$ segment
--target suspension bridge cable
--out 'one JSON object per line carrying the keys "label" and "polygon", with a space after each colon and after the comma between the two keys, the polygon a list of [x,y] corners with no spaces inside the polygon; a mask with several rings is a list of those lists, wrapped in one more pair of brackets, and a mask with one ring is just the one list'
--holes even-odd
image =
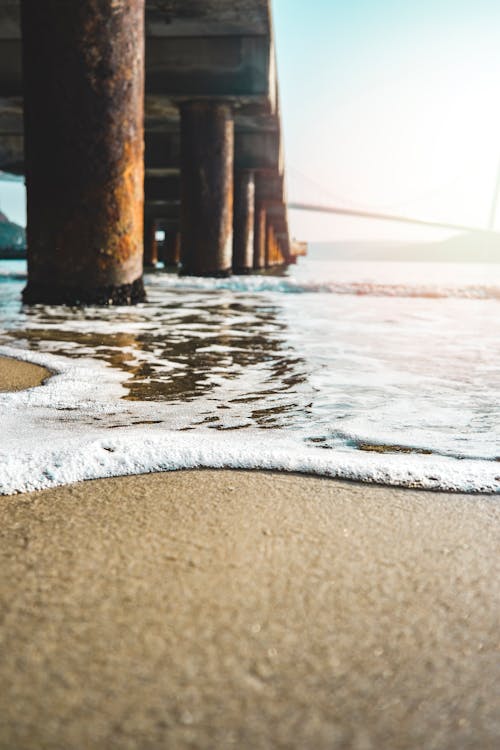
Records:
{"label": "suspension bridge cable", "polygon": [[368,211],[364,211],[339,207],[295,202],[289,202],[287,205],[290,210],[295,210],[319,213],[323,213],[354,217],[397,223],[408,224],[443,229],[465,232],[471,232],[494,233],[483,228],[473,227],[446,222],[430,221],[393,214],[387,214]]}
{"label": "suspension bridge cable", "polygon": [[500,198],[500,161],[499,163],[497,173],[497,177],[494,192],[488,224],[488,228],[490,231],[494,231],[494,229],[497,211],[499,196]]}

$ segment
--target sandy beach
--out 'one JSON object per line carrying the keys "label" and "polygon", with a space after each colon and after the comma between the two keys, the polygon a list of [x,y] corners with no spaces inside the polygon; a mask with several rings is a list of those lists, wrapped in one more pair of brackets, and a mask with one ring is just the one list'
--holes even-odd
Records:
{"label": "sandy beach", "polygon": [[500,335],[500,103],[500,2],[376,2],[264,0],[0,0],[0,750],[500,750]]}
{"label": "sandy beach", "polygon": [[1,572],[0,748],[52,748],[276,748],[493,749],[499,742],[498,682],[500,678],[498,597],[500,509],[496,497],[408,491],[288,474],[201,470],[101,480],[27,494],[0,498]]}
{"label": "sandy beach", "polygon": [[5,391],[18,391],[39,385],[45,381],[51,374],[46,368],[33,364],[0,356],[0,392]]}

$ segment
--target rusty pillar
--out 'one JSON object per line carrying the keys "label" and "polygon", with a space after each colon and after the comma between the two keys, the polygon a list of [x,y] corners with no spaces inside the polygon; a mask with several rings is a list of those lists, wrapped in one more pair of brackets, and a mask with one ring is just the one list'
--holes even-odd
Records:
{"label": "rusty pillar", "polygon": [[176,266],[180,261],[181,254],[180,243],[180,232],[177,230],[171,230],[167,228],[165,238],[163,263],[167,266]]}
{"label": "rusty pillar", "polygon": [[265,267],[268,268],[275,264],[274,259],[275,241],[274,230],[271,222],[268,217],[266,225],[265,257]]}
{"label": "rusty pillar", "polygon": [[24,108],[28,222],[28,283],[23,294],[25,303],[82,304],[127,304],[145,299],[142,278],[143,248],[143,125],[144,103],[144,0],[80,0],[73,2],[58,0],[21,0],[23,42]]}
{"label": "rusty pillar", "polygon": [[158,261],[158,249],[156,237],[157,224],[156,220],[146,217],[144,220],[144,267],[155,267]]}
{"label": "rusty pillar", "polygon": [[258,270],[266,267],[266,230],[267,218],[266,205],[262,198],[262,181],[265,179],[262,174],[255,174],[255,208],[254,219],[253,242],[253,265],[254,269]]}
{"label": "rusty pillar", "polygon": [[210,276],[229,275],[232,265],[233,188],[234,136],[234,120],[230,105],[212,102],[188,102],[181,106],[181,199],[182,273],[187,275]]}
{"label": "rusty pillar", "polygon": [[271,265],[275,266],[279,264],[279,256],[278,258],[279,253],[277,239],[275,230],[273,225],[272,230],[272,248]]}
{"label": "rusty pillar", "polygon": [[266,205],[264,197],[266,175],[258,172],[255,176],[255,201],[254,224],[254,247],[253,264],[255,270],[260,270],[266,268],[266,254],[267,214]]}
{"label": "rusty pillar", "polygon": [[281,261],[280,258],[280,254],[278,242],[274,228],[273,229],[274,244],[273,251],[273,259],[274,265],[279,265]]}
{"label": "rusty pillar", "polygon": [[278,261],[280,265],[286,265],[287,263],[286,253],[285,253],[282,241],[280,239],[278,242]]}
{"label": "rusty pillar", "polygon": [[266,262],[266,258],[265,254],[266,250],[266,211],[263,205],[257,202],[255,207],[254,228],[254,269],[258,270],[265,268]]}
{"label": "rusty pillar", "polygon": [[242,170],[236,174],[234,190],[233,249],[233,273],[250,273],[253,269],[255,205],[255,180],[253,171]]}
{"label": "rusty pillar", "polygon": [[276,261],[276,265],[279,266],[283,266],[285,262],[285,258],[284,256],[281,248],[281,244],[276,233],[275,232],[276,252],[276,256],[275,254]]}
{"label": "rusty pillar", "polygon": [[270,239],[270,248],[268,266],[272,266],[276,265],[276,244],[274,228],[271,224]]}

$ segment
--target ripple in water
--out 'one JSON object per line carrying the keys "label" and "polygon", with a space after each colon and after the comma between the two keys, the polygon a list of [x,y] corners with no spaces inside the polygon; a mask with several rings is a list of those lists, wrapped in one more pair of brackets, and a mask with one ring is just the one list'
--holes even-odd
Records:
{"label": "ripple in water", "polygon": [[[360,466],[381,467],[381,482],[394,480],[388,458],[410,467],[411,483],[418,483],[419,471],[428,478],[436,474],[434,486],[444,486],[439,461],[476,467],[455,488],[498,490],[500,403],[500,342],[494,328],[499,313],[498,286],[487,300],[468,295],[414,297],[408,296],[310,292],[289,295],[285,285],[310,285],[311,265],[308,279],[295,278],[231,279],[233,288],[226,288],[220,280],[185,281],[159,273],[149,279],[148,302],[133,309],[78,309],[39,307],[21,310],[18,301],[23,282],[12,277],[3,283],[1,344],[85,362],[97,361],[116,374],[121,386],[118,411],[107,410],[96,415],[67,406],[66,424],[94,424],[114,430],[137,425],[208,435],[208,431],[262,435],[275,440],[288,439],[308,458],[308,470],[315,470],[312,456],[317,456],[317,472],[322,473],[320,455],[355,456]],[[329,275],[334,277],[339,265],[331,264]],[[390,286],[385,278],[373,287]]]}

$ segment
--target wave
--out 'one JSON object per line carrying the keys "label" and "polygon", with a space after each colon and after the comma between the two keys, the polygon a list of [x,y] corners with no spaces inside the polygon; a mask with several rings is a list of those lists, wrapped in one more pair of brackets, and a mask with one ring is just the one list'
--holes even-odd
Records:
{"label": "wave", "polygon": [[434,460],[416,462],[394,456],[369,460],[358,454],[344,454],[333,451],[328,457],[312,449],[308,451],[285,439],[279,442],[258,437],[224,436],[202,433],[187,435],[172,431],[136,430],[128,435],[123,427],[121,436],[111,438],[102,436],[98,439],[53,438],[51,448],[40,447],[18,452],[0,452],[1,477],[0,482],[0,495],[28,492],[91,479],[187,469],[208,468],[222,468],[292,472],[390,486],[469,493],[500,493],[500,485],[493,467],[489,473],[472,461],[461,461],[459,465],[454,461]]}
{"label": "wave", "polygon": [[480,285],[446,286],[414,284],[399,284],[364,282],[344,282],[315,279],[304,281],[291,278],[267,276],[236,276],[223,279],[180,277],[169,274],[157,274],[146,278],[149,286],[162,287],[173,290],[218,291],[224,290],[243,293],[260,293],[265,292],[289,294],[322,294],[404,298],[428,298],[433,299],[448,298],[471,299],[500,299],[500,285]]}
{"label": "wave", "polygon": [[193,428],[189,404],[185,404],[177,411],[169,404],[163,411],[159,403],[122,401],[122,376],[94,359],[73,361],[57,356],[30,352],[10,347],[0,347],[0,354],[43,365],[55,374],[45,385],[20,392],[0,394],[3,434],[9,438],[0,451],[0,495],[26,492],[90,479],[193,468],[225,468],[287,471],[395,486],[461,492],[500,493],[500,467],[497,461],[471,459],[423,453],[387,453],[329,449],[313,446],[281,430],[231,430],[227,433],[216,433],[203,426]]}
{"label": "wave", "polygon": [[[395,284],[387,283],[331,281],[320,279],[299,280],[289,277],[267,275],[243,276],[234,276],[220,279],[215,278],[182,277],[174,274],[160,271],[146,275],[146,286],[168,290],[217,292],[218,291],[230,291],[238,293],[321,294],[379,297],[444,299],[448,298],[486,300],[500,300],[500,286],[495,284],[487,285],[470,285],[444,286],[428,284]],[[6,261],[0,263],[0,282],[23,281],[27,279],[27,271],[21,267],[23,261]]]}

